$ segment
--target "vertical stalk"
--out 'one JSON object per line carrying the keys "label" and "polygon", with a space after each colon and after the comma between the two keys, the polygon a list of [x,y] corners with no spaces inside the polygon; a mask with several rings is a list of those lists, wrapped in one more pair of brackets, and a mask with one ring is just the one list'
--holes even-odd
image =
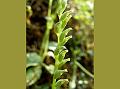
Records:
{"label": "vertical stalk", "polygon": [[56,80],[56,78],[55,80],[53,76],[52,88],[52,89],[56,89],[56,84],[55,86]]}
{"label": "vertical stalk", "polygon": [[[49,24],[50,22],[48,18],[47,20],[47,25],[44,37],[43,38],[43,39],[40,52],[40,56],[42,57],[42,61],[43,61],[47,53],[48,46],[49,40],[49,35],[50,31]],[[49,0],[48,14],[48,17],[51,17],[51,11],[52,1],[54,0]]]}
{"label": "vertical stalk", "polygon": [[[53,55],[55,56],[55,65],[54,69],[55,67],[54,72],[57,70],[58,70],[58,67],[57,62],[58,62],[57,58],[58,60],[57,55]],[[53,80],[52,85],[52,89],[56,89],[56,79],[54,77],[54,73],[53,75]],[[58,37],[58,43],[59,45],[59,35]],[[56,46],[58,47],[58,45]]]}
{"label": "vertical stalk", "polygon": [[[75,86],[76,82],[75,84],[76,78],[76,74],[77,68],[76,61],[77,60],[73,59],[73,70],[72,79],[70,85],[69,84],[70,89],[75,89],[76,85]],[[74,84],[71,84],[72,83]],[[74,85],[74,86],[73,87],[73,85]]]}

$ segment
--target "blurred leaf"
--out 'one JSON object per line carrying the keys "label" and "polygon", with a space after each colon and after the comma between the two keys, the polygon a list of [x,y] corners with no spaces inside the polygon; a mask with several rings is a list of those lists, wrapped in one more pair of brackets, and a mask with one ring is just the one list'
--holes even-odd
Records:
{"label": "blurred leaf", "polygon": [[60,51],[65,50],[66,50],[68,49],[64,46],[60,46],[62,47],[57,47],[54,52],[54,55],[58,55]]}
{"label": "blurred leaf", "polygon": [[72,16],[70,13],[64,20],[62,20],[61,28],[60,32],[62,32],[65,27]]}
{"label": "blurred leaf", "polygon": [[35,83],[40,77],[42,72],[41,67],[31,67],[27,69],[26,74],[26,80],[27,86],[29,86]]}
{"label": "blurred leaf", "polygon": [[68,79],[61,79],[57,81],[56,84],[56,89],[59,89],[61,85],[65,83],[66,82],[68,82]]}
{"label": "blurred leaf", "polygon": [[60,47],[61,45],[65,45],[65,44],[71,37],[72,39],[72,36],[67,36],[69,37],[65,37],[65,39],[61,42],[60,43]]}
{"label": "blurred leaf", "polygon": [[54,54],[53,51],[48,51],[48,56],[54,58]]}
{"label": "blurred leaf", "polygon": [[60,77],[64,72],[67,72],[67,69],[63,69],[65,70],[56,70],[54,74],[54,79],[56,79]]}
{"label": "blurred leaf", "polygon": [[70,10],[65,12],[61,15],[60,21],[64,21],[66,18],[67,17],[71,14],[71,11]]}
{"label": "blurred leaf", "polygon": [[72,28],[69,28],[65,30],[61,33],[60,37],[59,41],[60,40],[61,43],[70,30],[72,30]]}
{"label": "blurred leaf", "polygon": [[57,46],[57,42],[51,41],[50,43],[49,41],[48,49],[52,51],[56,51],[55,50]]}
{"label": "blurred leaf", "polygon": [[35,89],[49,89],[49,85],[47,84],[43,84],[39,86],[35,86]]}
{"label": "blurred leaf", "polygon": [[37,66],[41,61],[41,57],[36,53],[27,53],[27,61],[26,68],[30,67],[31,66]]}
{"label": "blurred leaf", "polygon": [[49,65],[44,64],[44,66],[49,73],[52,74],[54,73],[54,65],[51,64]]}
{"label": "blurred leaf", "polygon": [[[41,58],[38,54],[33,52],[34,53],[27,53],[27,62],[26,69],[27,67],[26,71],[26,75],[27,81],[26,80],[27,86],[29,86],[35,83],[40,77],[42,72],[40,64],[41,62]],[[38,67],[38,65],[39,65],[39,66]]]}
{"label": "blurred leaf", "polygon": [[60,19],[62,14],[66,8],[67,4],[67,0],[58,0],[58,3],[57,12]]}

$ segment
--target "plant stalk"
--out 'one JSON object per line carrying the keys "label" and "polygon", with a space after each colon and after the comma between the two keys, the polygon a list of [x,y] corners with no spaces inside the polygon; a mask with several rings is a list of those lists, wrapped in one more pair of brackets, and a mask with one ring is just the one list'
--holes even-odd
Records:
{"label": "plant stalk", "polygon": [[[47,25],[44,37],[43,38],[43,39],[40,52],[40,56],[42,57],[42,61],[43,61],[47,53],[49,40],[50,28],[48,28],[49,22],[49,18],[47,21]],[[48,14],[48,17],[51,17],[51,11],[52,1],[54,0],[49,0]]]}
{"label": "plant stalk", "polygon": [[91,77],[94,78],[94,75],[91,73],[86,69],[79,63],[76,61],[75,64],[84,72]]}

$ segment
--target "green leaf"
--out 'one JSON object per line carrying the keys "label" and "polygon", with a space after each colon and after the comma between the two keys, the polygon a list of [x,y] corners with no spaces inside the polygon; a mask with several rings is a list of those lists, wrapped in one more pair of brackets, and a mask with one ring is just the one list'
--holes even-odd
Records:
{"label": "green leaf", "polygon": [[72,30],[72,28],[69,28],[65,30],[61,33],[59,40],[61,43],[63,40],[70,30]]}
{"label": "green leaf", "polygon": [[31,67],[27,69],[26,74],[26,85],[29,86],[33,84],[40,78],[42,71],[41,72],[41,67]]}
{"label": "green leaf", "polygon": [[59,17],[59,19],[66,8],[67,6],[67,0],[58,0],[58,5],[59,5],[57,9],[57,12]]}
{"label": "green leaf", "polygon": [[49,84],[46,83],[46,84],[39,85],[38,87],[36,84],[34,89],[49,89]]}
{"label": "green leaf", "polygon": [[58,36],[61,32],[60,33],[61,27],[62,22],[57,22],[55,25],[55,31],[57,35]]}
{"label": "green leaf", "polygon": [[55,42],[51,41],[50,43],[49,41],[48,49],[54,52],[57,46],[57,42]]}
{"label": "green leaf", "polygon": [[58,68],[61,68],[66,62],[70,61],[70,58],[68,58],[63,60],[59,63]]}
{"label": "green leaf", "polygon": [[32,52],[34,53],[27,53],[27,61],[26,68],[30,67],[31,66],[35,66],[39,65],[41,61],[41,57],[36,53]]}
{"label": "green leaf", "polygon": [[60,21],[66,20],[64,19],[69,16],[71,13],[70,9],[69,11],[64,12],[61,16]]}
{"label": "green leaf", "polygon": [[72,39],[72,36],[70,36],[66,37],[61,43],[60,41],[60,46],[64,45],[71,37]]}
{"label": "green leaf", "polygon": [[65,82],[69,82],[68,79],[61,79],[57,81],[56,84],[56,89],[59,89],[61,85],[65,83]]}
{"label": "green leaf", "polygon": [[59,52],[66,49],[66,47],[64,46],[60,46],[60,45],[59,43],[56,49],[55,48],[54,54],[55,56],[59,54]]}
{"label": "green leaf", "polygon": [[64,61],[65,54],[69,51],[67,50],[61,50],[61,52],[59,54],[59,59],[58,59],[60,63],[63,59]]}
{"label": "green leaf", "polygon": [[62,0],[62,4],[61,2],[62,6],[62,11],[61,9],[62,12],[66,9],[67,5],[67,1],[69,0]]}
{"label": "green leaf", "polygon": [[[27,82],[26,80],[27,86],[29,86],[35,83],[40,77],[42,71],[41,70],[41,66],[40,65],[41,61],[41,57],[36,53],[32,52],[34,53],[27,53],[27,61],[26,68],[27,68],[26,72],[26,76]],[[39,68],[38,66],[39,64]]]}
{"label": "green leaf", "polygon": [[63,30],[72,16],[71,14],[67,16],[62,22],[61,26],[61,30],[59,31],[63,31]]}
{"label": "green leaf", "polygon": [[56,70],[54,74],[54,79],[56,79],[60,77],[64,72],[67,72],[67,69],[63,69],[65,70]]}
{"label": "green leaf", "polygon": [[54,74],[54,65],[51,64],[49,65],[44,64],[44,66],[46,69],[50,74]]}

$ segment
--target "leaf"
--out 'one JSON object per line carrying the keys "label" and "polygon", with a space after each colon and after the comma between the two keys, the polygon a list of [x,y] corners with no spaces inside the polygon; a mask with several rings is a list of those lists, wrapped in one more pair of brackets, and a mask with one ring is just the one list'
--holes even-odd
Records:
{"label": "leaf", "polygon": [[70,61],[70,58],[68,58],[63,60],[59,63],[58,68],[59,68],[63,66],[66,62]]}
{"label": "leaf", "polygon": [[70,30],[72,30],[72,28],[67,28],[69,29],[64,30],[61,34],[59,39],[61,43],[63,40]]}
{"label": "leaf", "polygon": [[62,30],[60,31],[64,31],[63,30],[72,16],[71,14],[67,16],[62,22],[61,28]]}
{"label": "leaf", "polygon": [[57,46],[57,42],[55,42],[51,41],[50,43],[49,41],[48,49],[54,52]]}
{"label": "leaf", "polygon": [[[27,86],[29,86],[35,83],[40,77],[41,73],[42,73],[40,64],[41,62],[41,58],[38,54],[33,52],[34,53],[27,53],[27,60],[26,69],[27,67],[26,73],[26,77],[27,81],[26,79]],[[38,67],[38,65],[39,65],[39,66]]]}
{"label": "leaf", "polygon": [[68,79],[61,79],[57,81],[56,84],[56,89],[59,89],[61,85],[65,83],[65,82],[69,82]]}
{"label": "leaf", "polygon": [[60,19],[60,21],[55,24],[55,31],[58,37],[59,37],[59,36],[62,32],[70,19],[72,16],[70,12],[71,11],[67,11],[63,13]]}
{"label": "leaf", "polygon": [[69,36],[65,38],[60,44],[60,46],[64,45],[71,37],[72,39],[72,36]]}
{"label": "leaf", "polygon": [[64,46],[60,46],[60,44],[58,44],[58,45],[54,52],[54,55],[58,55],[60,51],[68,49]]}
{"label": "leaf", "polygon": [[64,72],[67,72],[67,69],[63,69],[65,70],[56,70],[54,74],[54,79],[56,79],[61,76]]}
{"label": "leaf", "polygon": [[66,8],[67,6],[67,1],[69,0],[62,0],[62,4],[61,2],[62,6],[62,10],[61,8],[62,13]]}
{"label": "leaf", "polygon": [[57,22],[55,25],[55,31],[57,35],[58,36],[61,32],[60,33],[61,29],[61,26],[62,22],[60,21],[61,22]]}
{"label": "leaf", "polygon": [[55,24],[55,31],[58,37],[59,37],[59,36],[62,32],[70,19],[72,16],[73,15],[69,15],[64,18],[66,19],[61,20]]}
{"label": "leaf", "polygon": [[27,69],[26,74],[26,85],[29,86],[33,84],[40,78],[42,71],[41,72],[41,67],[31,67]]}
{"label": "leaf", "polygon": [[58,59],[60,63],[63,59],[64,61],[65,54],[69,51],[67,50],[61,50],[61,52],[59,54],[59,58]]}
{"label": "leaf", "polygon": [[49,65],[44,64],[44,66],[46,69],[50,74],[54,74],[54,65],[51,64]]}
{"label": "leaf", "polygon": [[55,58],[54,55],[55,54],[51,51],[48,51],[47,55],[50,57]]}
{"label": "leaf", "polygon": [[33,52],[34,53],[27,53],[27,63],[26,68],[30,67],[31,66],[38,66],[36,65],[40,64],[41,60],[41,58],[38,54]]}
{"label": "leaf", "polygon": [[69,16],[71,13],[70,9],[69,11],[64,12],[61,16],[60,21],[66,20],[64,19]]}
{"label": "leaf", "polygon": [[67,0],[58,0],[58,4],[57,11],[59,17],[59,19],[66,8],[67,4]]}
{"label": "leaf", "polygon": [[34,89],[49,89],[49,84],[46,83],[46,84],[39,85],[38,87],[36,84]]}

